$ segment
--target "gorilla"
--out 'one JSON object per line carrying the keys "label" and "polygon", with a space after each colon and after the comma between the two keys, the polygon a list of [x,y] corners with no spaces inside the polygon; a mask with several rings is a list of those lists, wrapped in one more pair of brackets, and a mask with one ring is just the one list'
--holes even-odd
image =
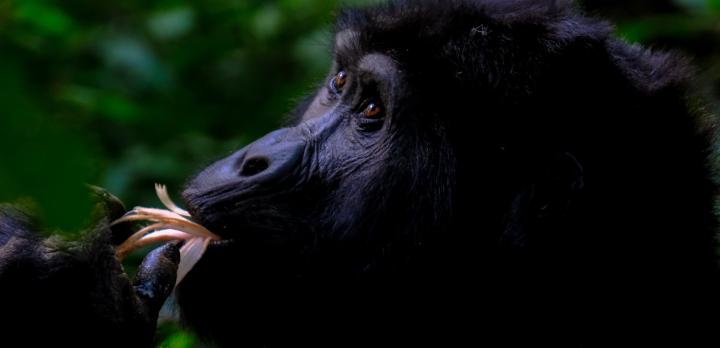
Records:
{"label": "gorilla", "polygon": [[[567,1],[549,0],[397,0],[375,6],[340,10],[335,28],[333,62],[326,80],[292,112],[289,124],[206,168],[189,182],[182,196],[194,219],[221,236],[176,289],[182,321],[200,336],[220,346],[445,346],[467,344],[586,346],[629,344],[708,344],[720,327],[715,201],[718,187],[714,170],[715,120],[691,90],[693,72],[684,58],[672,53],[654,51],[614,38],[610,24],[585,15]],[[158,308],[173,288],[178,244],[166,244],[148,255],[136,280],[130,281],[111,253],[123,231],[108,227],[107,220],[123,214],[121,205],[103,193],[110,202],[94,234],[73,244],[37,237],[22,215],[7,208],[0,219],[0,291],[4,303],[2,328],[26,342],[71,342],[81,344],[150,346]]]}

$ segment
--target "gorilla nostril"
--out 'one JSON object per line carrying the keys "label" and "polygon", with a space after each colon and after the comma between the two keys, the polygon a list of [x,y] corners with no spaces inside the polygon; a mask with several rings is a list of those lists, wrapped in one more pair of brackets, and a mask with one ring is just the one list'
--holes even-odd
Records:
{"label": "gorilla nostril", "polygon": [[247,159],[244,164],[240,172],[240,176],[252,176],[260,173],[269,167],[269,159],[262,157],[252,157],[254,158]]}

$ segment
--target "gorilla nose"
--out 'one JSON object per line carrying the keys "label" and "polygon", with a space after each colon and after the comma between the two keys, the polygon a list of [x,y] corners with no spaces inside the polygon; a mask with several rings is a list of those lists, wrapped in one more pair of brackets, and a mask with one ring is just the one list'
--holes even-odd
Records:
{"label": "gorilla nose", "polygon": [[294,169],[301,158],[305,143],[302,138],[294,135],[290,128],[284,128],[272,132],[251,144],[239,152],[234,164],[234,170],[240,177],[245,178],[259,177],[267,175],[275,177],[281,175],[288,174]]}
{"label": "gorilla nose", "polygon": [[231,155],[212,164],[196,176],[189,184],[184,194],[187,200],[192,200],[216,189],[246,184],[247,185],[272,184],[280,180],[292,178],[302,159],[306,143],[305,138],[297,131],[292,128],[283,128],[270,133]]}
{"label": "gorilla nose", "polygon": [[241,167],[240,174],[242,176],[249,177],[258,174],[262,172],[268,168],[270,164],[270,160],[265,157],[254,157],[245,160]]}

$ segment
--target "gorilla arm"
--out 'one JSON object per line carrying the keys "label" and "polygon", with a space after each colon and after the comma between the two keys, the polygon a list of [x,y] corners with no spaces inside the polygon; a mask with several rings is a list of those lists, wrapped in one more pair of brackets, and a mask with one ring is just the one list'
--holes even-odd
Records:
{"label": "gorilla arm", "polygon": [[0,326],[3,332],[3,342],[21,342],[25,346],[68,343],[74,346],[109,346],[140,347],[152,345],[159,310],[174,287],[179,256],[178,244],[167,244],[156,249],[146,256],[134,280],[130,280],[116,257],[116,246],[127,237],[127,232],[118,227],[110,227],[109,222],[124,214],[124,209],[117,199],[104,192],[97,192],[104,201],[104,215],[93,230],[87,233],[79,241],[68,241],[55,237],[43,238],[38,234],[27,216],[13,208],[0,206],[0,309]]}

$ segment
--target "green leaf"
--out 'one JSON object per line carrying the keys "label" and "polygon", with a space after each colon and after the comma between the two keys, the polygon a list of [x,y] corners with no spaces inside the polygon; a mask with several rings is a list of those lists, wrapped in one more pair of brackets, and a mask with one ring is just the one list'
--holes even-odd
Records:
{"label": "green leaf", "polygon": [[157,38],[163,40],[168,40],[178,38],[186,34],[191,31],[194,25],[195,15],[193,9],[186,7],[180,7],[172,9],[166,10],[155,14],[148,19],[147,25],[150,32]]}
{"label": "green leaf", "polygon": [[34,29],[41,35],[52,36],[60,36],[67,35],[74,26],[74,21],[60,9],[49,4],[31,1],[20,1],[15,9],[14,16],[15,20],[21,23],[26,23]]}
{"label": "green leaf", "polygon": [[117,121],[130,121],[139,119],[140,113],[140,109],[131,101],[123,96],[111,94],[106,94],[98,100],[98,110],[100,114]]}
{"label": "green leaf", "polygon": [[0,157],[0,202],[28,198],[32,198],[40,215],[51,229],[58,228],[68,231],[76,231],[85,225],[91,209],[90,196],[82,185],[92,180],[97,165],[93,160],[97,156],[91,151],[93,147],[87,138],[48,113],[39,106],[39,96],[30,86],[27,71],[31,71],[22,63],[0,57],[0,103],[3,107],[0,127]]}
{"label": "green leaf", "polygon": [[619,22],[617,25],[618,34],[624,38],[632,42],[648,43],[659,37],[664,37],[683,38],[703,32],[712,31],[717,25],[717,18],[709,15],[701,14],[693,16],[685,15],[657,15],[624,22]]}
{"label": "green leaf", "polygon": [[195,336],[190,332],[182,329],[175,325],[166,324],[165,327],[160,327],[160,334],[164,334],[164,330],[168,335],[158,344],[157,348],[192,348],[197,347],[197,340]]}
{"label": "green leaf", "polygon": [[716,14],[720,14],[720,0],[708,0],[708,7]]}
{"label": "green leaf", "polygon": [[283,21],[282,14],[275,5],[268,4],[260,9],[254,18],[254,31],[256,36],[261,39],[267,39],[275,35],[280,30],[282,21]]}

